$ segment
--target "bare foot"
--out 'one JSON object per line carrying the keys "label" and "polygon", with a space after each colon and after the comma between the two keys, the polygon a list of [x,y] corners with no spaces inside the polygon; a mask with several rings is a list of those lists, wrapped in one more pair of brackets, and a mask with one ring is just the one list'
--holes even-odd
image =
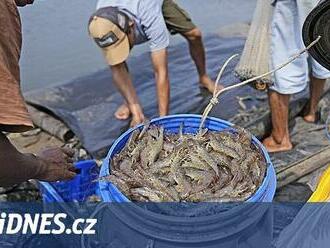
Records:
{"label": "bare foot", "polygon": [[282,143],[277,143],[272,136],[268,136],[270,137],[264,139],[263,141],[263,145],[264,145],[268,152],[273,153],[278,152],[282,152],[292,150],[293,146],[290,140],[284,139],[283,139]]}
{"label": "bare foot", "polygon": [[145,119],[142,108],[139,104],[130,104],[129,107],[132,114],[132,119],[130,125],[132,127],[133,127],[144,122]]}
{"label": "bare foot", "polygon": [[318,120],[318,113],[316,109],[311,109],[310,104],[309,102],[304,108],[302,111],[302,116],[305,122],[310,123],[316,123]]}
{"label": "bare foot", "polygon": [[130,124],[130,127],[134,127],[139,124],[143,123],[145,121],[145,117],[142,115],[143,116],[138,116],[134,117],[133,115],[133,117]]}
{"label": "bare foot", "polygon": [[[207,89],[209,92],[213,94],[215,87],[215,82],[211,80],[211,79],[207,76],[200,78],[200,87]],[[217,87],[217,93],[220,90],[224,88],[224,86],[220,84],[218,84]]]}
{"label": "bare foot", "polygon": [[131,113],[130,110],[126,104],[121,104],[123,105],[119,106],[114,115],[115,115],[115,117],[119,120],[125,120],[129,118]]}
{"label": "bare foot", "polygon": [[316,121],[316,114],[308,114],[303,117],[303,118],[306,122],[311,123],[315,123]]}

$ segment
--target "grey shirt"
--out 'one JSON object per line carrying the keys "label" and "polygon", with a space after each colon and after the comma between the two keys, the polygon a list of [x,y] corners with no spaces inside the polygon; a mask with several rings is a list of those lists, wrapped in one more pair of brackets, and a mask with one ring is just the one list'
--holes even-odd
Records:
{"label": "grey shirt", "polygon": [[169,33],[166,26],[165,21],[163,17],[162,10],[163,0],[99,0],[97,4],[97,9],[110,6],[117,7],[124,12],[131,18],[135,21],[135,44],[140,44],[149,41],[151,51],[155,51],[160,50],[166,48],[169,44]]}

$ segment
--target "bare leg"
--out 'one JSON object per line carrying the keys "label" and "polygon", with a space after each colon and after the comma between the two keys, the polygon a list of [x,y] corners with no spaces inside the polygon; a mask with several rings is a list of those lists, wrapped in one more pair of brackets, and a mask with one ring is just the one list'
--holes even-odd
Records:
{"label": "bare leg", "polygon": [[270,136],[263,141],[264,145],[269,152],[276,152],[287,151],[292,149],[292,144],[290,140],[289,130],[288,123],[288,117],[289,103],[290,95],[286,95],[280,94],[274,91],[269,91],[269,103],[271,111],[272,121],[272,132]]}
{"label": "bare leg", "polygon": [[307,123],[308,122],[314,123],[316,120],[316,116],[317,108],[319,101],[324,89],[324,87],[326,80],[324,79],[319,79],[312,76],[311,78],[310,89],[310,98],[309,102],[307,106],[307,110],[305,114],[304,119]]}
{"label": "bare leg", "polygon": [[[213,93],[215,85],[215,83],[211,80],[206,71],[205,52],[203,43],[202,39],[202,35],[199,29],[196,28],[192,30],[183,34],[182,34],[187,40],[189,44],[190,53],[193,60],[196,66],[199,75],[200,81],[201,86],[204,87],[212,93]],[[218,88],[219,90],[223,88],[223,86],[219,84]]]}
{"label": "bare leg", "polygon": [[[124,63],[114,66],[111,67],[114,80],[114,82],[116,86],[124,98],[130,113],[132,113],[132,120],[130,125],[133,126],[143,122],[145,118],[135,90],[128,72],[127,67],[125,63]],[[116,113],[117,113],[119,109],[118,109]],[[119,107],[120,108],[123,106]]]}

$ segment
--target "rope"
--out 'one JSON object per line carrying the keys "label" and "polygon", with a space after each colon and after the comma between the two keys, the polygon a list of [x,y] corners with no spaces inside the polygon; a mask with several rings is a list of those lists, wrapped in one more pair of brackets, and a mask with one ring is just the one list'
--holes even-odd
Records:
{"label": "rope", "polygon": [[213,107],[214,106],[218,104],[219,102],[219,100],[215,97],[213,97],[210,101],[210,105],[211,103]]}
{"label": "rope", "polygon": [[229,62],[238,56],[239,56],[239,54],[235,54],[233,55],[229,58],[226,60],[219,73],[216,80],[215,85],[214,91],[213,94],[213,98],[216,98],[217,88],[221,78],[223,74],[226,67],[228,66]]}
{"label": "rope", "polygon": [[[245,85],[272,74],[286,66],[291,63],[299,57],[306,52],[318,42],[321,38],[321,36],[317,36],[319,37],[310,44],[310,45],[303,49],[293,56],[287,61],[281,64],[274,69],[261,75],[252,78],[244,81],[240,83],[229,86],[224,88],[220,90],[216,93],[217,88],[214,89],[214,93],[212,98],[203,113],[201,122],[199,128],[199,132],[201,132],[204,125],[206,119],[208,115],[214,106],[218,104],[219,100],[218,99],[219,95],[225,92]],[[217,78],[217,82],[219,81],[222,75],[225,68],[228,64],[233,58],[233,57],[237,57],[234,55],[228,59],[225,63],[221,69],[219,74]]]}
{"label": "rope", "polygon": [[[202,118],[201,123],[199,127],[199,134],[201,134],[204,123],[209,113],[212,109],[213,107],[219,103],[219,101],[217,97],[217,88],[220,80],[223,74],[226,67],[228,66],[229,62],[239,55],[240,54],[235,54],[233,55],[225,61],[224,65],[221,68],[216,80],[214,89],[213,93],[213,97],[211,98],[210,103],[209,103],[204,111]],[[221,91],[220,89],[219,92]]]}

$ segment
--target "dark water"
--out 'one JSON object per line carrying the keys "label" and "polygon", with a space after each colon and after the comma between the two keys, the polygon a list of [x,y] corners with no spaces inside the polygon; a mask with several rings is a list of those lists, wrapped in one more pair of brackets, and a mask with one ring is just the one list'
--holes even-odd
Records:
{"label": "dark water", "polygon": [[[24,38],[21,65],[22,83],[24,91],[42,88],[51,85],[56,85],[66,83],[79,77],[88,76],[97,71],[106,67],[102,56],[99,50],[93,43],[88,36],[87,31],[87,22],[96,5],[97,0],[58,0],[54,1],[44,0],[35,0],[34,5],[20,9],[23,25],[23,32]],[[249,21],[253,12],[256,0],[178,0],[177,2],[190,13],[194,21],[202,30],[205,34],[217,32],[218,29],[226,25],[238,22],[245,22]],[[138,55],[147,50],[145,45],[143,45],[134,49],[134,55]],[[177,36],[172,38],[171,46],[184,41],[181,37]],[[189,56],[188,51],[183,56]]]}

